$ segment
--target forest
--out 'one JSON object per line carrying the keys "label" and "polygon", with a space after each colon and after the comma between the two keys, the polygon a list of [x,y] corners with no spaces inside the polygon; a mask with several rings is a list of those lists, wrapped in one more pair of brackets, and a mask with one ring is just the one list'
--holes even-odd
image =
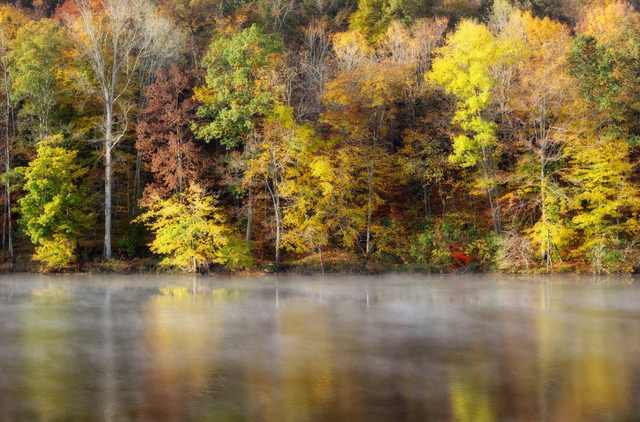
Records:
{"label": "forest", "polygon": [[602,0],[23,0],[0,3],[0,47],[1,269],[5,271],[116,271],[477,272],[564,272],[633,273],[640,270],[640,172],[640,3]]}

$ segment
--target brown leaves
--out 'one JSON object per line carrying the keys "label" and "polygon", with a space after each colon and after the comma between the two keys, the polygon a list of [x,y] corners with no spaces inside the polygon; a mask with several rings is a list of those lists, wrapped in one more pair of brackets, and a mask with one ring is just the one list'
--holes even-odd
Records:
{"label": "brown leaves", "polygon": [[172,192],[181,193],[187,186],[189,180],[194,180],[199,176],[206,161],[201,149],[196,143],[191,128],[191,120],[195,118],[195,111],[198,105],[192,97],[193,78],[183,73],[174,65],[166,72],[162,70],[158,73],[158,80],[147,89],[148,102],[142,113],[143,118],[137,125],[137,147],[141,152],[143,159],[148,165],[154,179],[145,190],[145,198],[155,195],[165,197]]}

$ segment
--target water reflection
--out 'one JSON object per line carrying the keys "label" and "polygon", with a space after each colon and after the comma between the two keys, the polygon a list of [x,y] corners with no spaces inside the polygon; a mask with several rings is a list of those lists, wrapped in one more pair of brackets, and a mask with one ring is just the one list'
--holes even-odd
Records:
{"label": "water reflection", "polygon": [[0,278],[0,421],[117,420],[162,421],[245,420],[276,421],[394,421],[453,420],[457,421],[540,420],[631,420],[640,418],[640,289],[633,279],[473,277],[271,278],[225,280],[189,277],[40,277]]}

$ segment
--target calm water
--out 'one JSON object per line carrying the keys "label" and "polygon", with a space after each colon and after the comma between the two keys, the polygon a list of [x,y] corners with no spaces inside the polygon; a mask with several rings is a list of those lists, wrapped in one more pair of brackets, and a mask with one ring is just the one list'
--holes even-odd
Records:
{"label": "calm water", "polygon": [[633,279],[461,276],[300,278],[239,278],[231,279],[165,276],[21,276],[0,276],[0,421],[427,421],[611,421],[640,420],[640,282]]}

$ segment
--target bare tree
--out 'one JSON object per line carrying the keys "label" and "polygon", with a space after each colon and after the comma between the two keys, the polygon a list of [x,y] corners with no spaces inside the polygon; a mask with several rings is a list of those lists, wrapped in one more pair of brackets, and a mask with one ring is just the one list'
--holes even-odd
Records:
{"label": "bare tree", "polygon": [[423,95],[426,84],[424,75],[431,65],[431,59],[433,52],[442,40],[449,21],[445,18],[437,18],[432,20],[421,20],[415,23],[412,27],[408,28],[396,21],[391,24],[386,35],[381,41],[378,53],[380,60],[388,60],[395,66],[403,66],[410,77],[404,85],[403,91],[410,108],[412,125],[416,126],[416,109],[419,98]]}
{"label": "bare tree", "polygon": [[223,18],[225,8],[236,8],[245,3],[247,0],[238,0],[234,1],[226,0],[200,0],[196,1],[188,0],[158,0],[159,6],[165,16],[169,16],[180,26],[184,29],[186,37],[189,43],[191,64],[196,70],[199,66],[201,50],[197,39],[207,39],[211,36],[210,32],[215,26],[216,21]]}
{"label": "bare tree", "polygon": [[313,20],[305,31],[304,44],[304,49],[300,56],[298,79],[296,89],[298,94],[297,105],[297,111],[300,118],[321,113],[323,109],[321,98],[324,89],[325,83],[329,78],[331,70],[329,63],[331,56],[331,45],[325,24]]}
{"label": "bare tree", "polygon": [[280,32],[289,15],[295,10],[298,2],[297,0],[267,0],[271,15],[273,19],[273,29],[275,33]]}
{"label": "bare tree", "polygon": [[107,260],[112,258],[111,238],[112,224],[112,185],[113,181],[112,152],[127,130],[128,119],[120,120],[116,114],[128,89],[134,82],[136,72],[147,55],[154,41],[148,36],[146,20],[153,14],[153,6],[146,0],[73,0],[71,10],[65,13],[64,19],[69,23],[71,37],[75,43],[79,57],[90,70],[89,78],[91,88],[102,101],[104,108],[104,116],[102,128],[105,159],[105,233],[104,256]]}

